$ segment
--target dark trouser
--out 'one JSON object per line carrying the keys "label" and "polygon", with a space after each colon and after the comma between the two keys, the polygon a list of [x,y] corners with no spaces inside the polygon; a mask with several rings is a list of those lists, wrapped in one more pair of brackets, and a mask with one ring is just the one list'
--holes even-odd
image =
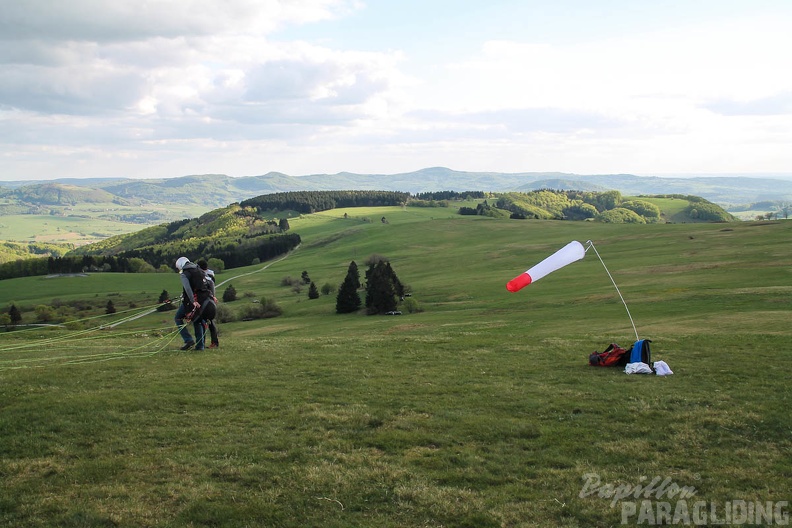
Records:
{"label": "dark trouser", "polygon": [[217,328],[213,320],[204,320],[207,325],[210,333],[211,343],[219,346],[219,344]]}
{"label": "dark trouser", "polygon": [[179,330],[181,336],[185,344],[195,343],[197,349],[204,349],[204,329],[200,320],[193,321],[195,336],[194,341],[185,323],[184,319],[191,307],[187,307],[182,303],[177,310],[174,320]]}

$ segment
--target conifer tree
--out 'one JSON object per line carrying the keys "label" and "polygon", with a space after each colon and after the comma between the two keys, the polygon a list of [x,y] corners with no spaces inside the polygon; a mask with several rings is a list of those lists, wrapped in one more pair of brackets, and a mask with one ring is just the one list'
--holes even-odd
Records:
{"label": "conifer tree", "polygon": [[111,314],[116,313],[116,310],[112,301],[113,300],[108,300],[106,307],[106,314]]}
{"label": "conifer tree", "polygon": [[315,299],[319,298],[319,293],[318,289],[313,281],[310,284],[308,294],[308,298],[311,299]]}
{"label": "conifer tree", "polygon": [[15,325],[19,324],[22,320],[22,316],[20,312],[16,306],[12,304],[9,310],[9,314],[11,325],[15,326]]}
{"label": "conifer tree", "polygon": [[361,301],[357,291],[359,282],[359,277],[356,277],[357,269],[354,261],[350,265],[346,276],[339,288],[336,301],[336,312],[340,314],[347,313],[353,313],[360,309]]}
{"label": "conifer tree", "polygon": [[352,261],[349,266],[348,271],[348,275],[351,275],[352,280],[355,287],[358,290],[361,286],[360,279],[360,275],[358,267],[355,261]]}
{"label": "conifer tree", "polygon": [[366,310],[369,315],[378,314],[383,314],[390,311],[394,311],[397,307],[396,290],[394,283],[395,274],[386,261],[380,261],[373,265],[367,270],[366,303]]}
{"label": "conifer tree", "polygon": [[399,299],[403,299],[405,292],[404,286],[403,285],[398,278],[392,268],[390,262],[386,262],[386,276],[388,277],[392,284],[396,295]]}
{"label": "conifer tree", "polygon": [[236,300],[237,294],[236,289],[230,284],[224,291],[222,298],[223,302],[230,302]]}

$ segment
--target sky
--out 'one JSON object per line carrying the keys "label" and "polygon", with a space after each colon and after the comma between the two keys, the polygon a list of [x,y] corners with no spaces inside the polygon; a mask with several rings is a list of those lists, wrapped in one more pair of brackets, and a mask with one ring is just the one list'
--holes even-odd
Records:
{"label": "sky", "polygon": [[343,172],[392,174],[439,166],[462,171],[653,174],[792,174],[792,0],[112,0],[0,0],[0,181],[92,177],[165,178],[194,174],[261,175],[274,170],[294,176]]}

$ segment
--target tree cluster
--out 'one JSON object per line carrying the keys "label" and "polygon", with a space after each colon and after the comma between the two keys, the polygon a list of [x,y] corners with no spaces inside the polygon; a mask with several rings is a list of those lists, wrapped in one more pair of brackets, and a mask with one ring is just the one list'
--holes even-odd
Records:
{"label": "tree cluster", "polygon": [[[368,259],[368,267],[365,273],[365,306],[367,315],[383,314],[397,310],[399,300],[405,296],[405,288],[394,272],[389,261],[383,257],[375,255]],[[338,290],[336,301],[336,312],[341,314],[358,312],[363,304],[358,291],[361,286],[359,270],[356,263],[352,261],[349,266],[347,273]]]}
{"label": "tree cluster", "polygon": [[[543,189],[526,193],[506,193],[498,197],[495,207],[512,212],[512,218],[524,218],[570,220],[592,220],[615,223],[655,223],[661,221],[661,210],[655,205],[642,199],[624,200],[620,192],[614,190],[603,192]],[[677,198],[687,200],[690,204],[684,212],[691,220],[708,221],[733,221],[733,217],[719,206],[700,197],[677,195],[661,195],[660,198]],[[472,211],[460,211],[461,214],[473,214]]]}
{"label": "tree cluster", "polygon": [[462,192],[450,191],[435,191],[431,192],[415,193],[414,197],[419,200],[430,201],[438,201],[442,200],[447,201],[471,199],[482,199],[486,198],[486,194],[481,191],[466,191]]}
{"label": "tree cluster", "polygon": [[410,197],[409,193],[391,191],[294,191],[263,195],[243,201],[240,205],[244,207],[254,207],[258,212],[291,210],[304,214],[309,214],[338,208],[353,207],[369,207],[402,205],[408,201]]}
{"label": "tree cluster", "polygon": [[496,217],[500,216],[496,209],[489,204],[487,200],[485,200],[477,205],[476,208],[466,207],[460,207],[458,212],[462,215],[474,215]]}

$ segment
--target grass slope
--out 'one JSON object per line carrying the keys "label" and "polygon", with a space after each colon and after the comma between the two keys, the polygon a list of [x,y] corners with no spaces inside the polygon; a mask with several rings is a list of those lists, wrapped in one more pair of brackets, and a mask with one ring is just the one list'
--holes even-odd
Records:
{"label": "grass slope", "polygon": [[[0,504],[0,522],[22,526],[525,526],[610,527],[621,522],[621,506],[595,494],[580,497],[586,474],[596,473],[604,483],[636,485],[656,476],[696,489],[695,501],[788,501],[792,474],[788,383],[789,251],[790,223],[635,225],[500,220],[454,216],[452,211],[382,208],[329,211],[289,221],[304,243],[286,259],[220,274],[238,289],[277,300],[285,315],[271,320],[223,325],[219,351],[177,352],[169,314],[154,314],[104,332],[78,336],[62,330],[4,333],[0,350],[0,471],[4,492]],[[317,284],[341,282],[351,259],[361,264],[372,253],[384,254],[425,311],[398,317],[335,316],[332,295],[313,300],[280,285],[282,277],[307,271]],[[665,359],[676,373],[668,378],[627,376],[618,370],[587,367],[587,354],[614,341],[628,346],[635,338],[625,310],[594,253],[513,295],[505,290],[505,282],[573,239],[593,241],[627,301],[641,337],[652,339],[654,359]],[[176,274],[97,276],[5,281],[0,307],[12,299],[33,303],[45,298],[116,293],[119,299],[155,298],[163,288],[178,289]]]}

